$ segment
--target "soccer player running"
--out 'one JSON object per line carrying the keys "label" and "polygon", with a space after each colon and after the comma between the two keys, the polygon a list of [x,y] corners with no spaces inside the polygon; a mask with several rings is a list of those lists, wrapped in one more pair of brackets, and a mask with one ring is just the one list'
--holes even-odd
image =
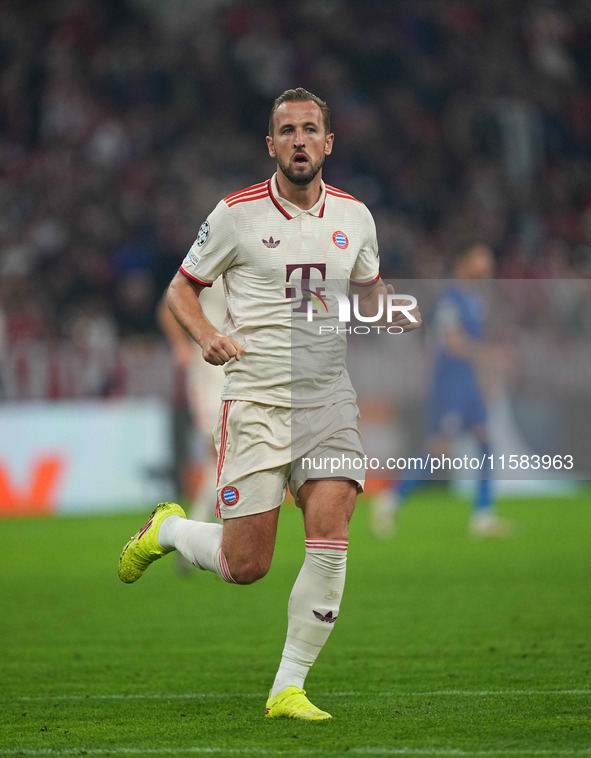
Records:
{"label": "soccer player running", "polygon": [[[322,293],[322,282],[345,281],[358,295],[361,313],[376,315],[380,297],[395,291],[380,280],[375,225],[368,209],[346,193],[322,182],[322,166],[333,147],[329,108],[320,98],[301,88],[285,91],[274,103],[269,120],[268,152],[278,166],[273,178],[223,198],[201,227],[197,238],[169,288],[167,303],[178,321],[201,348],[206,362],[225,366],[226,379],[215,437],[218,454],[218,503],[224,524],[201,523],[187,519],[178,504],[160,503],[145,526],[125,546],[119,560],[119,576],[125,583],[135,582],[152,562],[176,548],[196,567],[214,572],[228,583],[249,584],[265,576],[271,565],[280,507],[289,486],[304,516],[306,557],[289,599],[287,637],[281,661],[266,704],[266,716],[314,720],[331,718],[307,699],[303,686],[307,674],[335,625],[344,588],[349,524],[357,495],[363,488],[363,472],[353,466],[350,478],[306,472],[302,457],[344,455],[358,462],[363,457],[355,395],[345,368],[343,349],[340,362],[326,360],[309,346],[318,363],[316,374],[304,370],[301,377],[292,373],[292,317],[302,310],[308,293]],[[205,319],[199,300],[201,291],[222,275],[229,314],[222,334]],[[389,322],[407,331],[421,324],[417,308],[413,319],[401,311]]]}
{"label": "soccer player running", "polygon": [[[459,249],[453,260],[453,282],[446,287],[436,304],[434,312],[434,331],[437,342],[433,371],[428,392],[426,449],[431,456],[450,456],[454,440],[461,434],[469,432],[479,447],[479,454],[486,462],[490,453],[487,404],[478,374],[492,370],[498,371],[506,362],[507,355],[485,344],[484,339],[486,318],[485,305],[473,282],[493,278],[495,271],[494,253],[487,245],[476,241]],[[478,537],[501,538],[510,535],[511,524],[497,515],[491,485],[491,469],[487,464],[483,469],[475,489],[470,527],[471,534]],[[398,510],[413,491],[430,481],[424,476],[406,477],[397,485],[391,486],[372,500],[372,520],[374,533],[379,538],[388,536],[392,531]],[[427,452],[421,458],[427,460]]]}

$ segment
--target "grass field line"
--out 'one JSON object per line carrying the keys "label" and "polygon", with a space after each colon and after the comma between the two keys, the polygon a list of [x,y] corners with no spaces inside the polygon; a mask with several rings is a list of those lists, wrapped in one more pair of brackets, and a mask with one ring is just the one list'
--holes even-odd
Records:
{"label": "grass field line", "polygon": [[[316,697],[362,697],[366,696],[395,697],[433,697],[437,696],[450,697],[530,696],[550,695],[559,696],[574,696],[591,695],[591,689],[556,689],[552,690],[534,689],[475,690],[447,689],[448,690],[408,691],[328,691],[316,693]],[[185,693],[114,693],[55,695],[22,695],[16,696],[0,695],[0,702],[7,701],[33,702],[50,700],[55,701],[116,700],[160,700],[221,699],[233,698],[246,699],[259,699],[263,696],[259,693],[247,692],[230,692],[226,693],[212,692],[187,692]]]}
{"label": "grass field line", "polygon": [[[0,755],[51,756],[86,755],[189,755],[193,754],[256,755],[273,755],[284,756],[326,754],[326,749],[322,748],[276,749],[264,747],[221,747],[195,746],[193,747],[177,747],[148,748],[142,747],[116,747],[94,748],[75,747],[62,749],[43,748],[37,749],[0,749]],[[433,748],[361,746],[347,748],[349,754],[366,755],[437,756],[445,757],[496,756],[501,754],[512,756],[532,756],[537,757],[550,756],[575,758],[579,756],[591,756],[591,748],[578,749],[550,749],[504,748],[480,750],[466,750],[458,748]]]}

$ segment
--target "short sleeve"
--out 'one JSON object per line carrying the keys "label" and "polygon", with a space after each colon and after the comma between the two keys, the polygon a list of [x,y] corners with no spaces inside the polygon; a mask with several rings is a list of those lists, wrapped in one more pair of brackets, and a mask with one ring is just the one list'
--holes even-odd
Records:
{"label": "short sleeve", "polygon": [[191,280],[208,287],[225,271],[230,268],[235,259],[237,247],[235,224],[228,206],[222,201],[216,207],[200,227],[195,241],[186,256],[180,268],[181,273]]}
{"label": "short sleeve", "polygon": [[358,285],[366,285],[375,282],[379,277],[379,258],[377,238],[375,223],[371,214],[367,208],[363,205],[364,216],[363,220],[364,240],[353,266],[350,277],[351,283]]}

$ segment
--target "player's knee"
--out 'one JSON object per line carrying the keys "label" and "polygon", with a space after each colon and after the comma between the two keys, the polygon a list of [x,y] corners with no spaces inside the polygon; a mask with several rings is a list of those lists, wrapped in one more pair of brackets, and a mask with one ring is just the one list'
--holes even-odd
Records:
{"label": "player's knee", "polygon": [[349,536],[349,524],[350,518],[348,513],[344,512],[339,512],[330,514],[320,514],[309,527],[307,536],[313,539],[342,540],[348,540]]}
{"label": "player's knee", "polygon": [[263,578],[268,573],[269,567],[267,562],[253,557],[232,563],[230,563],[230,571],[235,582],[241,585],[249,585]]}
{"label": "player's knee", "polygon": [[252,568],[245,567],[240,569],[232,574],[235,582],[240,585],[248,585],[252,584],[265,576],[268,570],[256,567]]}

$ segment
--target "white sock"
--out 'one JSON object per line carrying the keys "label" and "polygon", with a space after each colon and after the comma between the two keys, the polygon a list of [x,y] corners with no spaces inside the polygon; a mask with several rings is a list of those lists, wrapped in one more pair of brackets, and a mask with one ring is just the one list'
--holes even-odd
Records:
{"label": "white sock", "polygon": [[183,518],[177,515],[172,515],[163,520],[158,533],[158,541],[161,547],[168,550],[176,549],[191,563],[198,568],[214,572],[227,582],[234,583],[221,547],[222,541],[223,528],[221,524],[197,522]]}
{"label": "white sock", "polygon": [[271,692],[271,697],[292,685],[302,689],[307,674],[333,629],[338,614],[345,581],[348,540],[306,539],[306,558],[291,593],[288,609],[288,627],[286,641],[280,665]]}

